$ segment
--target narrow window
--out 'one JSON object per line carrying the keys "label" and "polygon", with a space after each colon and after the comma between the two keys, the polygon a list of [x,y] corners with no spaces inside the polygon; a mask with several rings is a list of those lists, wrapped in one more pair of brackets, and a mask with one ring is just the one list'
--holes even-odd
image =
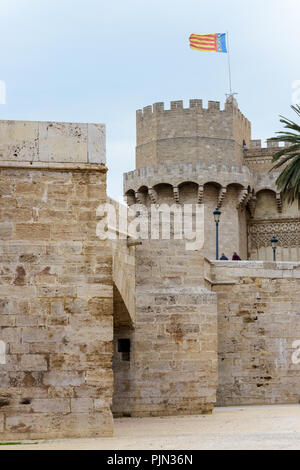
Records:
{"label": "narrow window", "polygon": [[130,361],[130,339],[126,338],[127,339],[119,339],[118,342],[118,352],[121,353],[123,362],[124,361]]}

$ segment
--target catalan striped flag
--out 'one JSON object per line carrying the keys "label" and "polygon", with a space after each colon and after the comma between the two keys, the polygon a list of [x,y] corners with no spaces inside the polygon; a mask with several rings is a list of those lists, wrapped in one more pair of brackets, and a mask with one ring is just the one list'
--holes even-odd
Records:
{"label": "catalan striped flag", "polygon": [[200,51],[210,51],[227,53],[226,38],[226,33],[218,33],[214,34],[191,34],[190,39],[189,37],[190,43],[190,48]]}

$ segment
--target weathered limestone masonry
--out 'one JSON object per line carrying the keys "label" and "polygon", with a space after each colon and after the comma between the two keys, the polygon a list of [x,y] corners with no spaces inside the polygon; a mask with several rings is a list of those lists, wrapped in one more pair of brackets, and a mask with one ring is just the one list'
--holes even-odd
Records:
{"label": "weathered limestone masonry", "polygon": [[105,130],[104,125],[31,122],[0,121],[0,189],[1,193],[0,212],[1,253],[0,318],[0,341],[5,350],[0,357],[0,440],[12,439],[51,438],[112,435],[113,426],[110,408],[113,392],[112,362],[113,308],[112,263],[110,246],[96,237],[96,210],[99,204],[106,201]]}
{"label": "weathered limestone masonry", "polygon": [[[171,102],[171,109],[166,110],[161,102],[137,112],[136,170],[124,175],[124,191],[131,212],[130,220],[142,228],[147,215],[160,234],[138,243],[132,230],[108,221],[107,229],[121,238],[104,241],[99,238],[98,227],[107,222],[98,207],[109,202],[124,216],[129,210],[106,198],[105,127],[99,124],[0,121],[0,440],[94,436],[110,436],[113,431],[112,412],[118,416],[147,416],[210,413],[216,402],[221,405],[287,403],[299,403],[299,365],[292,362],[293,342],[300,340],[299,306],[300,234],[299,204],[286,204],[276,189],[277,173],[270,173],[272,156],[278,149],[270,140],[266,149],[261,148],[261,142],[251,140],[251,125],[239,110],[235,98],[229,97],[222,111],[218,102],[211,102],[204,108],[201,100],[191,100],[186,110],[181,101]],[[170,239],[163,234],[163,220],[170,208],[181,215],[186,203],[191,209],[190,230],[200,212],[202,218],[197,230],[197,243],[193,245],[175,236],[179,228],[171,216]],[[217,207],[221,210],[220,249],[230,257],[236,250],[246,262],[215,261],[215,226],[212,212]],[[275,234],[279,240],[277,259],[288,263],[270,263],[272,255],[270,240]],[[155,221],[153,207],[164,213]]]}
{"label": "weathered limestone masonry", "polygon": [[130,354],[120,350],[119,341],[123,339],[131,340],[131,336],[134,328],[136,308],[136,267],[135,246],[128,246],[128,241],[130,238],[130,234],[128,230],[119,226],[126,226],[124,219],[128,214],[127,207],[119,204],[108,197],[108,202],[115,207],[117,216],[116,220],[112,220],[109,225],[109,229],[115,238],[112,242],[113,268],[114,296],[114,351],[113,360],[114,382],[114,392],[112,409],[115,415],[122,414],[117,411],[121,409],[124,398],[126,402],[126,391],[130,386],[130,379],[129,375],[130,363]]}
{"label": "weathered limestone masonry", "polygon": [[292,342],[300,339],[298,280],[298,263],[281,264],[254,262],[232,263],[214,262],[207,270],[204,256],[212,260],[215,256],[215,225],[212,212],[217,206],[221,211],[219,247],[230,258],[235,250],[245,259],[272,260],[271,238],[276,235],[279,241],[277,260],[300,261],[299,206],[285,203],[276,188],[277,173],[271,172],[272,157],[279,148],[269,140],[267,149],[261,148],[261,141],[251,140],[251,125],[242,114],[234,97],[229,97],[222,111],[219,103],[210,102],[205,110],[201,100],[190,100],[189,107],[185,109],[181,100],[172,102],[168,111],[161,102],[137,111],[137,131],[136,170],[124,175],[124,190],[129,206],[142,205],[149,210],[150,206],[191,204],[204,208],[204,247],[199,251],[187,251],[179,240],[150,240],[135,249],[136,273],[136,309],[134,322],[123,329],[115,330],[116,338],[131,340],[130,362],[125,353],[126,363],[122,362],[122,348],[115,350],[117,386],[115,390],[114,413],[118,414],[141,415],[199,412],[212,409],[217,378],[214,358],[217,323],[215,300],[209,293],[218,294],[219,381],[218,404],[223,405],[270,403],[295,403],[299,401],[299,372],[292,362]]}
{"label": "weathered limestone masonry", "polygon": [[203,256],[201,252],[187,252],[182,241],[168,240],[143,241],[142,246],[136,248],[136,306],[135,321],[131,330],[120,327],[115,333],[118,339],[127,338],[131,341],[130,356],[121,363],[120,359],[115,361],[115,395],[113,411],[116,415],[137,416],[155,416],[183,414],[194,414],[212,412],[216,399],[217,375],[217,316],[215,295],[203,287]]}
{"label": "weathered limestone masonry", "polygon": [[207,273],[207,279],[218,296],[218,330],[219,382],[217,401],[218,406],[272,404],[298,404],[300,399],[300,365],[293,363],[292,356],[296,351],[292,344],[300,339],[300,263],[241,262],[219,261],[210,263]]}
{"label": "weathered limestone masonry", "polygon": [[203,251],[187,251],[183,241],[170,240],[149,241],[136,248],[137,276],[137,305],[133,352],[134,385],[133,389],[134,399],[129,401],[135,415],[197,414],[211,412],[215,404],[217,380],[217,312],[215,295],[203,287]]}
{"label": "weathered limestone masonry", "polygon": [[[115,285],[114,308],[114,390],[113,411],[115,416],[145,416],[203,413],[212,411],[216,398],[217,374],[217,327],[216,296],[203,287],[203,256],[201,251],[187,251],[183,240],[162,240],[143,240],[141,246],[130,247],[127,240],[113,241],[113,274]],[[124,341],[129,343],[127,351],[121,347]],[[132,290],[135,295],[134,305],[129,294]]]}

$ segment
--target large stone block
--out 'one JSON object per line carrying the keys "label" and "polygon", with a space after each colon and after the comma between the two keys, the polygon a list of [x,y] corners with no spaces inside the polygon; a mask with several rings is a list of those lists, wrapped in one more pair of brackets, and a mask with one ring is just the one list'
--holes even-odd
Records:
{"label": "large stone block", "polygon": [[16,235],[19,239],[30,240],[48,240],[50,237],[50,225],[48,224],[16,224]]}
{"label": "large stone block", "polygon": [[88,124],[88,163],[104,163],[105,165],[106,159],[106,153],[105,130],[105,126],[101,124]]}
{"label": "large stone block", "polygon": [[34,413],[47,413],[51,412],[56,413],[68,413],[71,411],[70,408],[70,400],[67,398],[51,398],[47,399],[34,399],[31,403],[31,407]]}
{"label": "large stone block", "polygon": [[21,365],[21,370],[28,371],[44,371],[48,370],[48,367],[46,357],[42,355],[38,354],[23,354],[21,358],[20,367]]}
{"label": "large stone block", "polygon": [[39,122],[39,160],[47,162],[74,162],[87,163],[87,124],[43,122]]}
{"label": "large stone block", "polygon": [[0,154],[1,160],[24,161],[38,161],[38,152],[39,126],[37,122],[21,121],[1,121],[0,126]]}
{"label": "large stone block", "polygon": [[62,122],[41,122],[19,121],[0,121],[0,159],[5,161],[22,162],[88,163],[105,164],[106,160],[106,146],[105,141],[106,137],[105,124],[68,123]]}
{"label": "large stone block", "polygon": [[84,372],[72,371],[74,372],[56,371],[51,371],[46,373],[45,373],[43,377],[43,381],[44,385],[48,385],[56,387],[74,386],[79,386],[85,383],[85,377]]}
{"label": "large stone block", "polygon": [[62,438],[67,436],[72,437],[97,437],[112,436],[113,432],[112,414],[108,411],[103,412],[81,413],[71,413],[67,414],[57,413],[48,413],[21,414],[13,416],[8,416],[6,422],[6,439],[30,439],[49,438],[53,439]]}

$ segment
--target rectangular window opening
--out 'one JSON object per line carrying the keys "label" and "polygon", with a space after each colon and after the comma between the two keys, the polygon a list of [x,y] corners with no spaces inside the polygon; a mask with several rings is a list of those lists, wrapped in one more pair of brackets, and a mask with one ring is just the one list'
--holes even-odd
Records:
{"label": "rectangular window opening", "polygon": [[127,339],[118,339],[118,352],[121,353],[122,357],[121,355],[123,361],[130,361],[130,339],[126,338]]}

